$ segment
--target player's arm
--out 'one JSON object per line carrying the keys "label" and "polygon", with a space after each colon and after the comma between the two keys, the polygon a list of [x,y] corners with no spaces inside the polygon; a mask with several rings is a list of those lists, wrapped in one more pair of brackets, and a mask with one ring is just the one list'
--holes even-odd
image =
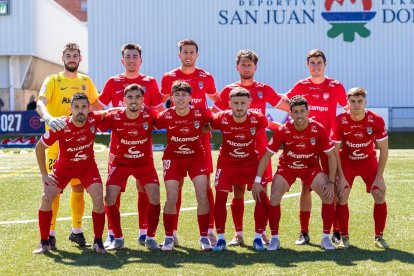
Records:
{"label": "player's arm", "polygon": [[98,100],[96,101],[92,104],[90,106],[90,110],[93,111],[97,111],[101,110],[106,106],[102,105]]}
{"label": "player's arm", "polygon": [[328,157],[328,159],[329,173],[326,187],[323,192],[323,194],[322,194],[324,198],[332,198],[334,194],[334,189],[337,170],[337,158],[335,152],[335,147],[334,147],[328,151],[325,151],[325,153]]}
{"label": "player's arm", "polygon": [[221,94],[217,91],[216,93],[211,95],[209,94],[207,94],[210,99],[214,102],[215,102],[219,99],[220,95]]}
{"label": "player's arm", "polygon": [[338,181],[335,183],[338,197],[342,197],[343,193],[346,189],[349,189],[349,184],[345,178],[342,168],[341,162],[339,154],[340,147],[341,143],[335,143],[335,154],[337,162],[337,171]]}
{"label": "player's arm", "polygon": [[386,139],[381,141],[377,141],[377,149],[379,149],[378,170],[375,179],[373,183],[372,188],[375,186],[381,191],[385,194],[386,190],[385,182],[383,176],[388,157],[388,139]]}
{"label": "player's arm", "polygon": [[281,110],[289,113],[290,111],[289,101],[285,95],[281,95],[282,97],[282,98],[279,103],[275,106],[274,107]]}
{"label": "player's arm", "polygon": [[50,115],[46,107],[47,103],[48,103],[48,99],[45,97],[40,96],[38,101],[37,102],[37,109],[36,109],[39,115],[45,122],[53,132],[55,132],[62,129],[66,127],[65,116],[59,117],[57,118]]}
{"label": "player's arm", "polygon": [[40,139],[36,145],[35,150],[37,161],[41,175],[42,179],[42,182],[47,186],[56,186],[59,184],[58,183],[53,176],[48,174],[46,167],[46,155],[45,151],[48,147],[43,143],[44,142]]}
{"label": "player's arm", "polygon": [[263,155],[259,162],[258,169],[257,167],[256,179],[255,177],[254,183],[252,187],[252,195],[255,201],[260,202],[260,193],[262,192],[266,192],[265,188],[261,185],[261,183],[262,177],[267,166],[271,158],[274,154],[274,153],[267,150]]}

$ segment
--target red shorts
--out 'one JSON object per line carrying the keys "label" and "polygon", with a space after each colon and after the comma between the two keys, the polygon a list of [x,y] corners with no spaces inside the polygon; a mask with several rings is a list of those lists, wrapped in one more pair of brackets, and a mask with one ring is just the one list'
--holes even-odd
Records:
{"label": "red shorts", "polygon": [[285,167],[278,166],[276,174],[278,174],[282,176],[287,182],[290,186],[295,182],[296,178],[301,178],[302,182],[306,187],[310,188],[311,185],[315,177],[321,172],[322,172],[321,168],[318,166],[313,167],[315,168],[310,168],[305,171],[300,171],[289,169]]}
{"label": "red shorts", "polygon": [[163,173],[164,181],[171,180],[175,180],[179,181],[188,174],[191,179],[199,175],[208,175],[208,169],[205,161],[204,156],[197,156],[192,158],[172,159],[163,159]]}
{"label": "red shorts", "polygon": [[[247,185],[247,189],[250,191],[254,182],[257,170],[259,160],[255,160],[244,163],[242,160],[238,161],[244,165],[240,167],[240,164],[235,164],[226,160],[219,158],[217,164],[217,168],[215,176],[215,189],[218,191],[233,191],[233,185]],[[266,185],[268,181],[262,181],[262,185]]]}
{"label": "red shorts", "polygon": [[[259,154],[259,161],[265,152],[266,154],[268,143],[268,141],[265,130],[260,130],[257,135],[256,138],[256,147]],[[272,168],[272,164],[271,159],[268,164],[262,177],[262,183],[265,182],[267,183],[272,181],[272,175],[273,177]]]}
{"label": "red shorts", "polygon": [[157,173],[154,165],[150,163],[146,166],[135,167],[131,167],[117,166],[119,167],[112,166],[107,179],[106,185],[115,185],[121,187],[121,192],[125,192],[126,184],[128,179],[131,175],[135,177],[139,182],[142,187],[148,184],[158,184],[159,186],[159,181]]}
{"label": "red shorts", "polygon": [[360,176],[365,183],[366,187],[366,192],[369,193],[371,192],[371,188],[376,176],[378,169],[378,161],[376,158],[371,160],[367,160],[362,162],[358,161],[358,162],[348,160],[341,157],[342,168],[345,178],[348,182],[351,188],[352,188],[353,183],[356,176]]}
{"label": "red shorts", "polygon": [[322,170],[325,174],[329,175],[329,165],[328,158],[327,154],[323,153],[321,153],[320,156],[320,164],[322,168]]}
{"label": "red shorts", "polygon": [[206,172],[209,174],[213,173],[213,164],[211,148],[211,134],[210,132],[202,135],[204,151],[205,153],[205,159],[208,171]]}
{"label": "red shorts", "polygon": [[89,166],[79,169],[67,168],[59,166],[59,163],[56,163],[53,169],[53,173],[56,177],[56,179],[59,183],[57,187],[64,190],[67,185],[72,178],[78,178],[81,182],[82,186],[86,189],[92,184],[97,183],[102,183],[102,182],[97,165],[95,161],[92,161]]}

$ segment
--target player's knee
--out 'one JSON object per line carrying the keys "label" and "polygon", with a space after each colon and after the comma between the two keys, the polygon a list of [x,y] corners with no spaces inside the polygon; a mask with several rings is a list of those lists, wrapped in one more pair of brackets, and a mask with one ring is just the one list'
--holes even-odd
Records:
{"label": "player's knee", "polygon": [[51,209],[54,197],[50,193],[44,192],[43,191],[41,198],[41,209],[43,210],[47,209]]}
{"label": "player's knee", "polygon": [[278,194],[274,193],[271,193],[269,200],[270,201],[270,205],[274,206],[279,205],[280,205],[281,200],[282,196]]}
{"label": "player's knee", "polygon": [[106,194],[105,199],[104,197],[106,205],[109,206],[113,206],[116,202],[116,196],[115,196],[111,194]]}
{"label": "player's knee", "polygon": [[144,188],[140,185],[141,184],[137,182],[136,185],[137,191],[140,193],[145,192]]}
{"label": "player's knee", "polygon": [[338,196],[337,200],[338,204],[343,205],[348,203],[349,196],[350,192],[350,189],[345,189],[340,196]]}
{"label": "player's knee", "polygon": [[149,192],[148,194],[149,202],[154,205],[156,205],[160,204],[160,193],[158,189],[158,192],[154,190],[154,191]]}
{"label": "player's knee", "polygon": [[385,202],[385,195],[384,193],[377,189],[373,190],[372,189],[371,193],[374,199],[375,203],[379,203],[380,204]]}

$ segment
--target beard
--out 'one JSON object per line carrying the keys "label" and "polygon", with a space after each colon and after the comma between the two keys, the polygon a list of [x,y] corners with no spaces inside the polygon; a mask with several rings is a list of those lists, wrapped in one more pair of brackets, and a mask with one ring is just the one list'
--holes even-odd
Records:
{"label": "beard", "polygon": [[82,124],[86,121],[87,116],[85,114],[81,113],[78,114],[74,117],[76,118],[74,118],[77,123]]}
{"label": "beard", "polygon": [[72,67],[68,66],[70,65],[66,63],[64,65],[65,70],[69,71],[70,72],[76,72],[78,70],[79,64],[79,63],[75,65],[77,66]]}

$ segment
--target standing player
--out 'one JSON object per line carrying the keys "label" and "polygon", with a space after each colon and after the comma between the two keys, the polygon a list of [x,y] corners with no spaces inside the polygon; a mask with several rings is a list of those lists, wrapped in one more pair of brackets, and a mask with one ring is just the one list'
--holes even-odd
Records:
{"label": "standing player", "polygon": [[[62,60],[64,64],[64,71],[51,75],[46,78],[39,93],[39,98],[37,102],[37,111],[46,123],[46,131],[50,130],[53,132],[63,129],[66,125],[64,119],[58,117],[70,115],[70,107],[71,99],[74,94],[79,92],[83,93],[88,97],[93,109],[97,109],[99,106],[97,99],[99,95],[96,88],[88,76],[77,72],[79,64],[82,60],[79,46],[75,43],[69,43],[64,46]],[[72,231],[68,239],[78,244],[82,247],[86,246],[90,246],[85,239],[82,230],[82,219],[85,205],[84,198],[84,189],[79,180],[73,178],[70,182],[72,190],[70,201],[72,216]],[[56,250],[55,227],[60,199],[60,195],[55,197],[52,205],[53,215],[50,228],[50,246],[52,250]],[[57,143],[47,148],[46,165],[47,171],[51,172],[58,156],[59,150]]]}
{"label": "standing player", "polygon": [[158,177],[154,165],[152,153],[152,134],[153,126],[156,116],[155,112],[151,110],[143,104],[144,98],[144,88],[137,84],[130,84],[124,90],[124,101],[126,104],[126,108],[110,112],[105,117],[100,129],[103,130],[112,129],[112,138],[117,141],[117,146],[113,152],[114,155],[106,184],[106,195],[105,200],[108,219],[113,227],[114,241],[106,248],[110,250],[123,248],[124,244],[121,227],[119,206],[116,205],[116,200],[120,192],[125,190],[128,177],[131,175],[135,177],[137,181],[137,187],[144,187],[145,191],[149,196],[149,207],[146,214],[139,213],[139,216],[144,216],[148,217],[148,229],[145,242],[146,246],[152,250],[158,250],[160,249],[157,243],[154,239],[159,220],[160,210],[160,194]]}
{"label": "standing player", "polygon": [[[256,148],[256,136],[261,130],[265,129],[268,123],[266,117],[261,113],[249,111],[251,100],[249,91],[241,87],[236,87],[229,93],[231,110],[223,111],[215,114],[211,126],[212,129],[219,129],[222,133],[223,139],[217,164],[215,183],[216,192],[215,213],[215,219],[216,229],[218,236],[218,242],[212,251],[222,251],[226,249],[225,226],[227,215],[226,205],[227,201],[228,193],[232,191],[235,185],[248,186],[248,190],[251,190],[259,160]],[[254,213],[255,222],[256,234],[261,240],[263,230],[266,224],[267,215]],[[257,204],[265,204],[265,200],[263,203],[258,202]]]}
{"label": "standing player", "polygon": [[[230,96],[229,98],[230,91],[236,87],[241,87],[247,89],[250,93],[252,100],[249,110],[257,112],[266,115],[266,105],[269,104],[281,110],[288,111],[289,109],[287,102],[283,97],[275,92],[275,90],[268,85],[254,80],[254,74],[257,68],[257,63],[259,59],[256,53],[250,50],[241,50],[237,53],[236,62],[236,68],[240,75],[240,80],[232,84],[226,86],[221,93],[219,98],[215,103],[212,110],[214,112],[229,109]],[[234,238],[229,244],[231,246],[244,245],[243,232],[244,198],[245,186],[234,186],[234,196],[232,200],[231,209],[236,232]],[[259,158],[265,153],[268,140],[265,129],[261,129],[258,133],[256,137],[257,150],[259,151]],[[269,162],[263,179],[263,184],[270,182],[272,178],[272,171],[271,162]],[[259,212],[268,212],[265,210],[256,210],[264,206],[257,204],[255,210]],[[270,242],[264,233],[263,240],[266,243]]]}
{"label": "standing player", "polygon": [[[36,156],[42,178],[43,188],[41,203],[38,214],[41,242],[33,254],[40,254],[46,252],[50,249],[50,237],[49,233],[52,219],[52,203],[55,197],[61,193],[73,177],[79,178],[92,199],[93,206],[92,215],[95,239],[93,247],[97,253],[106,253],[102,240],[102,236],[105,223],[105,211],[103,201],[103,195],[102,182],[94,156],[93,145],[95,136],[98,126],[101,122],[104,114],[96,112],[89,113],[89,101],[87,96],[82,93],[76,93],[71,100],[71,117],[61,118],[66,125],[63,129],[54,132],[49,130],[42,136],[40,141],[36,144]],[[47,173],[45,149],[57,142],[59,143],[59,156],[51,173]]]}
{"label": "standing player", "polygon": [[[338,167],[339,177],[339,190],[340,192],[336,209],[341,237],[338,249],[347,249],[350,245],[348,227],[349,218],[348,199],[351,187],[356,176],[361,176],[366,185],[366,192],[372,194],[375,204],[374,203],[373,213],[375,228],[375,238],[374,243],[377,247],[386,249],[390,247],[383,238],[383,232],[385,227],[387,214],[387,206],[385,198],[386,187],[383,176],[388,156],[388,137],[384,122],[380,116],[369,110],[366,110],[366,91],[362,88],[356,87],[350,89],[347,94],[349,111],[338,115],[334,124],[332,134],[332,138],[336,145],[338,150],[342,143],[340,154],[340,162]],[[376,148],[380,149],[379,159],[376,158]]]}
{"label": "standing player", "polygon": [[[280,242],[278,234],[281,211],[280,203],[284,194],[289,190],[291,185],[295,182],[296,178],[300,178],[306,187],[310,188],[316,192],[320,197],[322,201],[322,208],[323,232],[321,247],[326,250],[331,250],[335,249],[330,240],[329,235],[332,224],[334,212],[333,199],[335,178],[337,166],[337,157],[334,144],[329,140],[329,135],[324,127],[317,122],[307,118],[309,111],[307,102],[305,98],[301,96],[296,96],[291,99],[290,103],[291,115],[293,120],[282,125],[274,134],[268,145],[267,150],[260,161],[257,171],[257,175],[252,190],[253,197],[257,201],[262,201],[262,196],[266,191],[260,183],[267,164],[270,159],[279,149],[280,145],[283,145],[283,152],[279,159],[279,164],[272,183],[270,198],[270,205],[268,214],[270,227],[272,234],[272,238],[267,250],[278,250],[280,247]],[[319,162],[319,155],[323,152],[328,156],[329,168],[329,177],[322,171]]]}
{"label": "standing player", "polygon": [[[343,107],[347,111],[346,92],[343,86],[340,82],[325,75],[326,61],[326,57],[323,51],[315,49],[310,51],[307,56],[307,66],[311,76],[296,83],[291,90],[286,93],[288,100],[297,95],[301,95],[307,99],[310,111],[310,118],[317,121],[323,125],[329,132],[335,119],[338,104]],[[306,186],[302,184],[300,200],[300,211],[299,216],[300,220],[301,230],[299,237],[295,244],[300,245],[306,244],[310,242],[309,229],[309,223],[312,206],[312,201],[311,192]],[[339,235],[336,217],[334,217],[334,232],[331,239],[335,243],[339,243]],[[329,173],[327,155],[321,155],[321,162],[323,171],[327,174]]]}
{"label": "standing player", "polygon": [[[113,107],[125,106],[124,97],[124,89],[131,84],[138,84],[145,90],[144,104],[148,107],[159,111],[163,110],[162,96],[160,93],[156,80],[152,77],[140,73],[140,67],[142,63],[142,49],[140,45],[130,43],[122,46],[121,51],[122,57],[121,62],[126,70],[123,73],[110,77],[107,81],[101,94],[97,100],[102,106],[108,106],[111,102]],[[138,241],[141,245],[145,245],[148,223],[147,213],[149,206],[149,200],[144,188],[137,182],[138,196],[139,230]],[[108,163],[108,172],[110,171],[111,165],[117,146],[117,139],[111,136],[111,142]],[[104,246],[108,246],[115,240],[109,220],[108,225],[109,231],[107,240]],[[120,208],[120,198],[121,192],[117,198],[116,205]],[[121,187],[127,184],[120,183]]]}
{"label": "standing player", "polygon": [[[201,108],[208,108],[206,98],[206,94],[211,100],[216,101],[220,94],[217,92],[213,76],[209,73],[200,68],[196,67],[195,63],[199,55],[198,52],[198,44],[193,40],[189,39],[185,39],[178,42],[179,50],[178,56],[181,61],[181,66],[163,75],[161,83],[161,92],[165,100],[172,96],[171,89],[173,82],[177,80],[187,82],[192,88],[191,103],[194,107]],[[216,242],[216,238],[214,235],[214,196],[209,183],[208,192],[208,197],[211,211],[210,214],[208,235],[211,243],[214,245]],[[210,184],[210,174],[213,173],[213,164],[210,145],[211,133],[202,134],[202,139],[208,167],[208,178]],[[177,227],[182,195],[181,189],[184,181],[181,181],[177,204],[177,221],[174,227],[174,235],[175,245],[178,246]]]}
{"label": "standing player", "polygon": [[180,193],[180,182],[188,173],[194,185],[198,204],[197,211],[200,234],[200,245],[203,250],[211,250],[211,245],[207,236],[209,225],[209,218],[210,208],[207,193],[208,186],[207,175],[208,168],[205,162],[205,155],[202,143],[200,137],[201,137],[204,124],[211,121],[211,112],[207,109],[202,109],[190,106],[192,89],[190,85],[185,82],[179,81],[174,81],[172,88],[172,99],[175,106],[168,109],[159,114],[156,121],[156,128],[160,129],[165,128],[167,132],[167,146],[164,152],[163,159],[163,172],[167,195],[163,217],[166,237],[163,245],[160,249],[169,251],[173,249],[174,245],[174,240],[173,233],[176,220],[177,212],[176,204]]}

